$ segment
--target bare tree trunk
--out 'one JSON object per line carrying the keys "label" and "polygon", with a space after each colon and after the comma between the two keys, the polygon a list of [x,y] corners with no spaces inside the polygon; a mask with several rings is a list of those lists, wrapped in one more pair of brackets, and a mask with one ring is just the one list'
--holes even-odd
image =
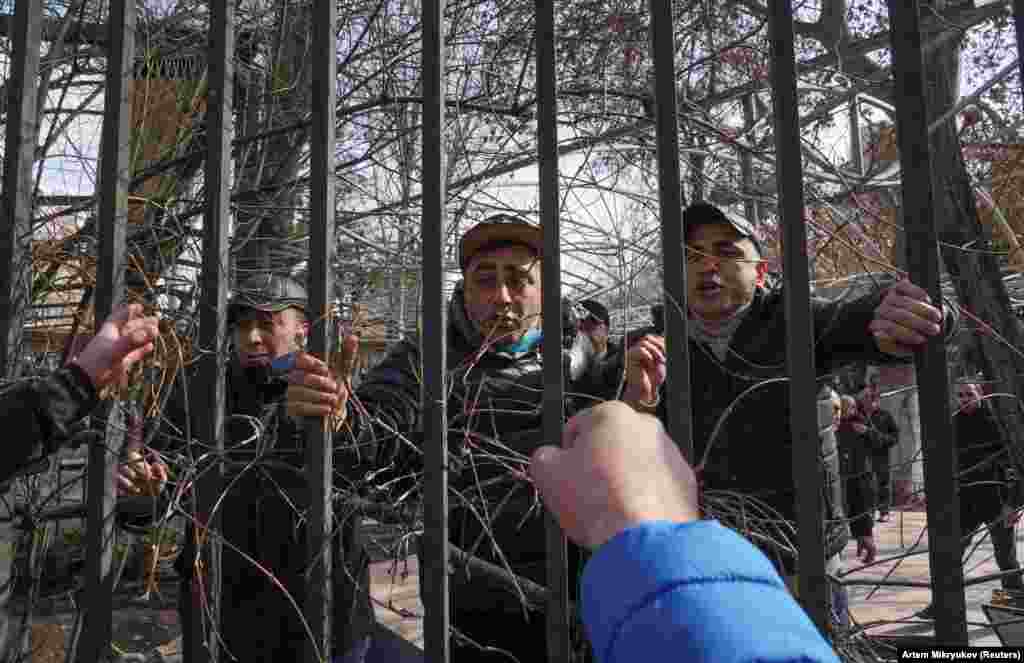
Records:
{"label": "bare tree trunk", "polygon": [[[305,257],[285,251],[299,197],[293,182],[298,178],[302,150],[308,138],[307,132],[303,129],[277,135],[251,145],[241,157],[238,190],[239,209],[236,218],[237,264],[239,279],[254,272],[285,271]],[[239,125],[247,135],[302,120],[308,111],[310,102],[309,55],[310,5],[298,5],[290,0],[281,3],[272,29],[277,32],[269,41],[262,77],[253,77],[243,89],[244,98],[241,102]]]}
{"label": "bare tree trunk", "polygon": [[[960,339],[973,349],[978,366],[987,378],[995,381],[996,391],[1012,394],[1011,398],[993,398],[992,402],[1018,464],[1024,456],[1024,416],[1018,400],[1024,395],[1019,378],[1024,374],[1024,360],[1018,348],[1024,347],[1024,335],[1020,322],[1012,311],[997,259],[991,252],[976,249],[991,246],[987,233],[979,221],[974,196],[962,156],[954,117],[942,124],[931,136],[936,214],[943,262],[950,276],[966,322],[972,318],[985,321],[978,333],[963,332],[968,336]],[[958,89],[960,48],[933,49],[926,61],[929,124],[935,121],[959,98]],[[981,332],[988,324],[1000,337]]]}

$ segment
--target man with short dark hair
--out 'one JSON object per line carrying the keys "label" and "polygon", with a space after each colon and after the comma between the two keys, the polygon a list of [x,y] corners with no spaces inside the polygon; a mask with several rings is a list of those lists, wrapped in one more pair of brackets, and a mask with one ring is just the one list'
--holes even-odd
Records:
{"label": "man with short dark hair", "polygon": [[840,469],[842,480],[845,510],[850,523],[851,532],[857,543],[857,554],[864,563],[870,563],[878,553],[873,531],[875,500],[871,463],[872,444],[866,433],[868,428],[860,418],[856,398],[845,394],[841,399],[841,412],[836,434],[840,457]]}
{"label": "man with short dark hair", "polygon": [[[786,576],[797,573],[795,550],[790,545],[796,514],[786,348],[787,331],[783,293],[767,282],[767,265],[752,227],[745,219],[699,201],[684,210],[690,374],[672,379],[689,379],[695,466],[703,477],[707,507],[726,508],[739,515],[731,524],[747,530]],[[818,376],[823,376],[850,362],[870,360],[881,363],[905,356],[931,336],[940,333],[943,316],[923,290],[904,280],[882,290],[846,300],[828,301],[814,298],[810,301]],[[617,362],[627,381],[622,399],[641,411],[656,411],[663,419],[666,414],[661,392],[666,382],[665,340],[662,335],[648,334],[639,339]],[[826,556],[832,558],[844,547],[850,535],[843,519],[835,444],[818,450],[825,473]],[[617,381],[621,373],[612,372],[610,379]]]}
{"label": "man with short dark hair", "polygon": [[[542,229],[521,219],[504,215],[490,218],[468,230],[459,242],[459,261],[463,277],[449,302],[447,339],[449,448],[451,475],[450,543],[466,552],[541,585],[545,585],[545,533],[543,513],[525,474],[531,452],[545,442],[542,429],[543,361],[541,349]],[[346,376],[335,375],[321,360],[301,354],[290,377],[289,410],[301,415],[320,415],[341,411],[345,424],[339,436],[380,447],[378,473],[389,471],[394,496],[414,492],[421,463],[421,357],[418,339],[399,341],[382,363],[369,372],[351,399]],[[546,623],[537,605],[525,610],[521,595],[507,582],[457,566],[451,578],[452,627],[458,635],[452,647],[452,661],[523,661],[540,661],[546,658]],[[565,350],[567,394],[576,390],[569,377],[586,369],[571,365],[572,350]],[[570,565],[576,569],[575,548],[570,549]]]}
{"label": "man with short dark hair", "polygon": [[611,352],[617,350],[610,339],[611,322],[609,313],[606,307],[596,300],[588,299],[579,302],[578,306],[586,312],[579,322],[579,331],[588,337],[595,351],[594,360],[602,360]]}
{"label": "man with short dark hair", "polygon": [[[962,553],[966,558],[972,549],[974,534],[984,525],[990,536],[996,563],[1000,571],[1020,571],[1014,531],[1019,515],[1022,487],[994,413],[986,402],[980,385],[975,382],[962,382],[955,385],[957,402],[953,417],[954,432],[957,446],[960,523],[962,535]],[[1017,606],[1024,604],[1024,582],[1019,572],[1000,578],[1003,589],[1013,592],[1012,603]],[[916,615],[924,619],[933,619],[933,606],[930,604]]]}
{"label": "man with short dark hair", "polygon": [[863,437],[870,455],[875,484],[874,488],[875,504],[879,513],[878,522],[888,521],[891,505],[891,450],[898,443],[900,430],[893,416],[881,407],[881,393],[876,374],[865,383],[861,385],[856,397],[857,407],[852,414],[851,427]]}
{"label": "man with short dark hair", "polygon": [[[289,277],[262,273],[244,280],[230,301],[228,317],[236,354],[228,365],[225,432],[225,492],[218,504],[223,541],[221,570],[222,598],[218,636],[226,659],[246,662],[292,660],[308,638],[301,611],[306,588],[305,571],[310,561],[303,522],[310,504],[310,490],[304,469],[306,436],[303,420],[285,412],[286,381],[273,370],[272,362],[304,349],[307,332],[305,288]],[[334,566],[333,616],[335,661],[360,663],[366,655],[375,621],[369,595],[368,558],[360,542],[357,524],[351,514],[337,524],[331,552],[345,561]],[[165,412],[158,444],[195,460],[209,454],[208,441],[184,438],[198,429],[198,418],[208,416],[208,406],[192,396],[181,375]],[[194,522],[188,521],[185,544],[175,566],[183,578],[179,605],[186,644],[203,635],[191,632],[193,612],[204,610],[203,585],[196,568],[199,561]],[[147,470],[129,465],[121,470],[121,485],[124,492],[137,492],[140,476]],[[350,447],[337,449],[336,472],[343,482],[354,463]]]}

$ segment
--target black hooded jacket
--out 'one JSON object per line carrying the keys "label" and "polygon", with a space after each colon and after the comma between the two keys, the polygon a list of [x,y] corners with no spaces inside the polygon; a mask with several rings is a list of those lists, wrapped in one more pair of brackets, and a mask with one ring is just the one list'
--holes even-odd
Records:
{"label": "black hooded jacket", "polygon": [[[222,545],[222,599],[221,626],[226,646],[238,660],[273,660],[301,646],[307,635],[299,614],[304,603],[305,575],[309,557],[303,523],[310,504],[309,480],[304,471],[305,430],[301,421],[285,414],[285,382],[271,379],[264,369],[243,369],[234,361],[228,367],[225,430],[225,490],[220,505]],[[354,641],[371,633],[375,620],[369,594],[368,559],[355,518],[346,509],[335,507],[337,535],[331,548],[336,558],[333,575],[333,627],[335,652],[347,651]],[[172,454],[177,453],[183,465],[210,454],[205,441],[194,439],[186,445],[186,435],[196,436],[201,418],[208,415],[208,408],[194,396],[196,381],[191,388],[180,378],[167,405],[155,445]],[[195,533],[190,521],[176,567],[185,579],[191,579],[196,558]],[[336,487],[348,490],[352,473],[357,474],[351,459],[342,451],[335,457]],[[186,394],[194,394],[186,406]]]}
{"label": "black hooded jacket", "polygon": [[[542,428],[544,376],[540,341],[520,352],[507,352],[492,348],[482,352],[484,340],[465,315],[461,288],[457,288],[450,302],[447,334],[448,448],[450,461],[449,516],[450,543],[463,550],[542,585],[545,581],[545,537],[543,508],[526,475],[530,453],[542,444],[554,442],[544,438]],[[423,419],[421,409],[421,365],[419,344],[416,339],[399,342],[380,363],[367,374],[349,403],[348,426],[341,435],[349,442],[337,442],[337,447],[358,439],[360,448],[377,447],[378,471],[406,479],[391,482],[391,495],[402,496],[417,484],[416,475],[422,468]],[[502,584],[458,570],[451,579],[453,610],[522,612],[520,599]],[[575,384],[567,379],[565,413],[594,402],[575,390]],[[578,550],[570,550],[570,565],[579,564]],[[568,377],[569,353],[563,352]]]}

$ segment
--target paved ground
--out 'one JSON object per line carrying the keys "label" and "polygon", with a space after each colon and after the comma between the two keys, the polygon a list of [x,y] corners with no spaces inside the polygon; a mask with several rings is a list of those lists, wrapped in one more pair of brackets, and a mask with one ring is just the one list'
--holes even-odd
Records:
{"label": "paved ground", "polygon": [[[899,588],[851,587],[851,613],[861,625],[872,625],[867,632],[874,635],[928,635],[934,633],[932,623],[915,618],[914,613],[929,603],[931,592],[926,588]],[[912,554],[901,560],[883,563],[849,575],[857,579],[880,578],[888,574],[891,580],[929,580],[929,563],[927,549],[926,519],[924,512],[894,512],[888,523],[876,523],[876,538],[879,545],[879,559],[896,558],[907,553]],[[998,580],[967,587],[966,596],[969,637],[972,645],[999,645],[998,638],[991,629],[981,609],[982,604],[990,602],[993,589],[1001,588]],[[992,547],[986,538],[964,568],[965,580],[999,572],[993,557]],[[1019,551],[1024,531],[1018,527],[1017,545]],[[853,546],[846,551],[852,554]]]}

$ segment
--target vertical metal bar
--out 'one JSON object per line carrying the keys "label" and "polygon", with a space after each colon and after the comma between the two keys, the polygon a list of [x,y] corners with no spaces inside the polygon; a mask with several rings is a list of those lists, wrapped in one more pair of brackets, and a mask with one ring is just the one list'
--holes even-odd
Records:
{"label": "vertical metal bar", "polygon": [[683,251],[684,231],[682,224],[682,198],[680,174],[675,65],[672,3],[661,0],[650,0],[650,28],[655,70],[655,102],[661,233],[664,274],[664,304],[667,347],[667,375],[676,376],[671,389],[666,389],[667,429],[687,459],[692,461],[693,451],[690,392],[689,385],[690,370],[686,324],[686,275]]}
{"label": "vertical metal bar", "polygon": [[0,286],[0,377],[15,377],[21,346],[24,327],[24,318],[30,295],[30,238],[32,186],[31,175],[35,158],[37,127],[37,91],[39,75],[42,11],[41,0],[24,0],[16,3],[12,37],[10,76],[7,81],[7,116],[0,229],[0,263],[3,267],[3,282]]}
{"label": "vertical metal bar", "polygon": [[797,98],[792,4],[790,0],[777,0],[769,4],[769,33],[779,205],[779,222],[782,226],[786,317],[787,321],[787,364],[790,377],[791,421],[799,551],[799,598],[812,619],[823,632],[828,628],[828,588],[825,576],[824,532],[821,499],[823,476],[821,467],[816,408],[816,381],[813,331],[809,305],[810,293],[804,209],[802,160]]}
{"label": "vertical metal bar", "polygon": [[[754,183],[752,156],[750,150],[745,148],[739,148],[739,155],[741,170],[741,175],[743,186],[745,215],[749,223],[756,227],[759,222],[759,214],[757,202],[753,197]],[[753,93],[743,96],[742,103],[745,127],[751,127],[756,119],[753,96]]]}
{"label": "vertical metal bar", "polygon": [[[96,330],[123,296],[124,284],[129,155],[130,107],[128,97],[134,46],[135,8],[133,0],[111,0],[107,23],[108,54],[99,174],[99,248],[95,302]],[[115,406],[109,410],[105,440],[90,447],[88,472],[86,598],[82,639],[77,661],[98,661],[107,656],[112,632],[112,555],[114,539],[115,475],[123,441],[120,409]]]}
{"label": "vertical metal bar", "polygon": [[[557,135],[556,62],[554,4],[548,0],[536,0],[536,68],[540,213],[543,231],[542,282],[542,311],[548,312],[542,317],[544,382],[542,426],[545,440],[560,440],[564,422],[564,388],[562,335],[559,197]],[[569,663],[571,654],[568,611],[567,550],[565,537],[553,515],[546,513],[546,581],[549,591],[546,609],[547,645],[548,660],[552,663]]]}
{"label": "vertical metal bar", "polygon": [[[332,342],[338,340],[331,333],[334,322],[331,312],[333,289],[332,267],[335,251],[335,177],[334,173],[337,46],[336,42],[337,0],[316,0],[313,6],[312,95],[310,209],[309,305],[312,312],[309,345],[310,352],[329,362]],[[307,422],[306,465],[310,480],[311,512],[306,525],[310,560],[304,609],[313,640],[307,643],[305,660],[312,663],[331,660],[332,630],[332,536],[333,438],[328,418],[313,418]],[[347,642],[348,638],[340,634],[339,641]],[[343,545],[334,546],[343,555]]]}
{"label": "vertical metal bar", "polygon": [[858,176],[863,176],[864,172],[864,158],[861,134],[860,111],[859,97],[855,94],[850,103],[849,127],[850,137],[850,150],[851,154],[850,162]]}
{"label": "vertical metal bar", "polygon": [[430,663],[447,663],[449,659],[449,587],[447,567],[448,542],[447,449],[447,420],[445,391],[446,353],[446,304],[444,296],[443,256],[445,221],[445,171],[444,148],[445,104],[444,0],[423,0],[422,7],[423,45],[421,62],[423,103],[422,170],[423,207],[421,224],[422,240],[422,305],[423,331],[421,351],[423,359],[424,485],[423,588],[425,652]]}
{"label": "vertical metal bar", "polygon": [[[229,270],[230,185],[231,153],[230,135],[234,71],[235,3],[212,0],[210,4],[208,128],[207,157],[204,174],[206,193],[203,233],[203,253],[199,339],[201,348],[213,349],[204,355],[196,391],[206,397],[192,402],[198,407],[200,403],[211,405],[210,416],[197,419],[204,430],[196,431],[201,439],[210,441],[214,449],[213,467],[203,469],[196,496],[197,524],[213,533],[220,532],[220,520],[214,507],[223,487],[223,457],[226,408],[226,365],[222,358],[227,346],[226,318]],[[214,661],[219,659],[219,629],[221,609],[221,539],[215,534],[210,536],[203,532],[199,538],[206,545],[200,556],[204,563],[193,571],[200,583],[193,580],[189,629],[190,637],[185,639],[185,659],[191,663]]]}
{"label": "vertical metal bar", "polygon": [[[945,644],[968,644],[961,554],[956,452],[949,405],[949,379],[944,338],[932,337],[915,355],[920,402],[929,415],[921,417],[929,539],[929,555],[937,637]],[[909,279],[926,290],[933,302],[942,302],[937,231],[935,221],[934,187],[927,120],[926,83],[918,2],[914,0],[889,0],[895,89],[900,91],[896,110],[901,169],[902,199]]]}
{"label": "vertical metal bar", "polygon": [[1018,60],[1018,64],[1020,71],[1020,80],[1024,81],[1024,0],[1014,0],[1013,5]]}

